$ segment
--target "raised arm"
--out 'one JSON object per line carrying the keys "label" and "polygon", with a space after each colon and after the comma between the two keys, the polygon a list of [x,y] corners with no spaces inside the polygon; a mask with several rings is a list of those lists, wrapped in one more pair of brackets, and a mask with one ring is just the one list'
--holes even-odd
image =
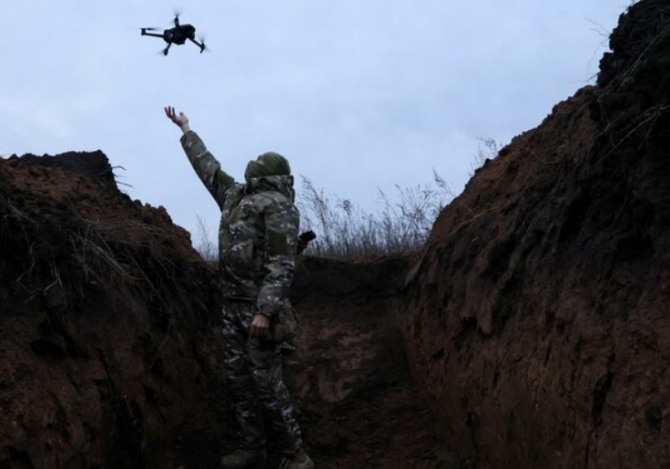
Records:
{"label": "raised arm", "polygon": [[231,186],[235,184],[235,179],[221,169],[221,166],[217,159],[208,151],[204,143],[197,134],[190,129],[188,117],[182,112],[177,113],[173,107],[169,106],[164,108],[166,116],[182,130],[183,134],[180,141],[185,152],[193,168],[207,189],[221,207],[224,199],[226,190]]}

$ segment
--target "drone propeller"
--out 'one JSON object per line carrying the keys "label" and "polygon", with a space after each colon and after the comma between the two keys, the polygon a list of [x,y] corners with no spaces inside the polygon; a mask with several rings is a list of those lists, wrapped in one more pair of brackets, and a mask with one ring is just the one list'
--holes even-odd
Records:
{"label": "drone propeller", "polygon": [[144,28],[139,28],[146,31],[156,31],[161,30],[161,28],[153,27],[148,27]]}
{"label": "drone propeller", "polygon": [[205,42],[205,38],[204,36],[200,36],[198,39],[200,44],[200,51],[201,53],[205,51],[210,52],[212,51],[206,46]]}
{"label": "drone propeller", "polygon": [[175,9],[174,12],[174,17],[173,22],[175,26],[178,26],[179,24],[179,18],[181,15],[181,11]]}

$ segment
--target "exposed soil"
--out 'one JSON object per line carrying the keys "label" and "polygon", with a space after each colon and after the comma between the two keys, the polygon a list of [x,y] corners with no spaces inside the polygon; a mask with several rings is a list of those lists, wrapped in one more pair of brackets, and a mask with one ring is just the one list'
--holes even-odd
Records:
{"label": "exposed soil", "polygon": [[[670,78],[670,2],[643,0],[630,7],[611,36],[612,52],[604,55],[597,82],[556,106],[540,126],[519,136],[475,173],[462,194],[442,211],[422,252],[356,262],[300,257],[291,296],[302,318],[298,350],[286,358],[286,379],[294,398],[307,449],[320,468],[669,468],[670,336]],[[0,468],[142,468],[142,454],[150,467],[213,468],[235,442],[222,379],[222,350],[215,270],[192,249],[188,232],[174,225],[166,211],[130,199],[116,184],[112,167],[103,152],[0,158]],[[113,403],[127,404],[132,420],[120,426]],[[278,461],[272,447],[269,469]]]}
{"label": "exposed soil", "polygon": [[539,127],[516,137],[497,157],[478,170],[463,193],[441,213],[419,262],[413,266],[402,303],[406,321],[409,361],[440,422],[440,440],[462,457],[469,457],[481,468],[573,468],[577,467],[670,468],[670,426],[667,421],[670,401],[670,184],[670,2],[648,0],[632,5],[611,37],[612,52],[603,57],[596,87],[586,87],[568,100],[558,104]]}
{"label": "exposed soil", "polygon": [[[105,154],[98,152],[39,157],[31,155],[0,160],[0,245],[2,250],[0,300],[0,468],[99,468],[142,467],[141,458],[128,450],[145,448],[145,459],[152,467],[215,468],[224,451],[234,448],[233,429],[221,380],[222,339],[219,328],[220,301],[217,295],[215,271],[192,249],[187,231],[173,225],[165,210],[133,201],[118,189]],[[436,439],[433,420],[410,379],[394,306],[410,259],[409,255],[355,264],[300,256],[291,296],[302,317],[298,350],[286,359],[286,379],[293,392],[308,450],[320,468],[393,467],[444,468],[450,463]],[[119,426],[113,406],[114,397],[124,394],[133,418],[126,427]],[[106,377],[105,359],[109,367],[115,391]],[[272,453],[267,467],[276,467],[278,457]]]}

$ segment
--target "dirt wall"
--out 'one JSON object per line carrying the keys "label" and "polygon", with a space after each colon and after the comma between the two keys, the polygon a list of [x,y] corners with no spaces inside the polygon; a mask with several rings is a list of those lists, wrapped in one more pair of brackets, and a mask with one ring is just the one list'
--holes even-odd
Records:
{"label": "dirt wall", "polygon": [[443,443],[483,468],[573,468],[578,467],[667,468],[670,460],[668,414],[670,375],[667,368],[670,340],[670,235],[670,187],[666,181],[670,170],[670,60],[670,4],[644,0],[630,7],[611,38],[612,52],[604,55],[597,84],[578,91],[575,96],[557,105],[541,125],[515,138],[498,156],[478,170],[462,194],[439,215],[420,260],[412,267],[400,308],[411,312],[405,324],[410,365],[437,414]]}

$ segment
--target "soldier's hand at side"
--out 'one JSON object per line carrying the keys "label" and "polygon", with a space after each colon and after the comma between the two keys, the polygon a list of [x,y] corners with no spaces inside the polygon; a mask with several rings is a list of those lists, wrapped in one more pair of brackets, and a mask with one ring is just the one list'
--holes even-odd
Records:
{"label": "soldier's hand at side", "polygon": [[270,322],[269,318],[261,314],[256,314],[253,318],[249,333],[250,336],[265,336],[269,330]]}
{"label": "soldier's hand at side", "polygon": [[182,112],[176,113],[175,109],[171,105],[164,108],[166,116],[174,123],[185,133],[190,130],[188,117]]}

